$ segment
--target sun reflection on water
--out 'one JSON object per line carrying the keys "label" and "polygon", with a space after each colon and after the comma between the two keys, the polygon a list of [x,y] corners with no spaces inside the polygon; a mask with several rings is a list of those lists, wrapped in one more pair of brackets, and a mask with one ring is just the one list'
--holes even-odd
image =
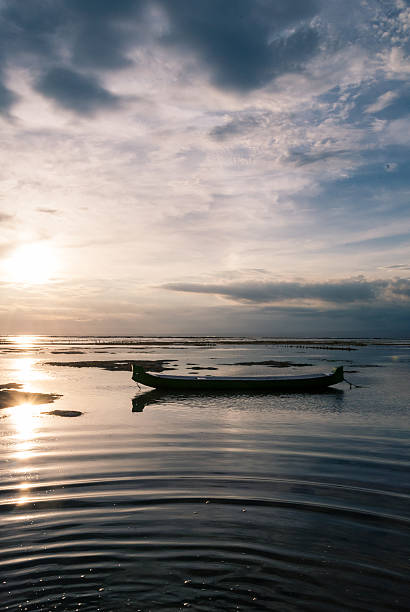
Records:
{"label": "sun reflection on water", "polygon": [[[31,400],[31,393],[38,393],[38,381],[50,378],[47,373],[36,367],[39,359],[22,356],[11,360],[9,371],[12,382],[17,384],[14,399],[21,397],[21,403],[8,407],[6,411],[10,427],[10,439],[12,443],[10,447],[10,456],[15,462],[14,472],[17,480],[14,499],[14,503],[21,506],[34,500],[31,489],[33,480],[36,476],[37,469],[33,459],[38,456],[39,448],[38,438],[41,421],[40,415],[45,411],[44,404],[35,403],[40,399],[35,394]],[[38,336],[16,336],[13,340],[18,347],[25,348],[35,345]]]}
{"label": "sun reflection on water", "polygon": [[33,455],[34,440],[37,430],[38,418],[41,413],[42,407],[41,405],[34,405],[28,402],[26,402],[12,408],[10,416],[12,422],[15,427],[14,440],[15,438],[15,447],[16,451],[14,455],[16,458],[23,459],[31,458]]}
{"label": "sun reflection on water", "polygon": [[14,429],[13,437],[14,445],[12,456],[20,465],[16,471],[19,473],[22,479],[18,486],[18,493],[15,500],[16,504],[21,505],[25,504],[31,501],[30,493],[33,467],[29,464],[36,454],[36,438],[38,431],[39,417],[43,408],[43,406],[26,402],[10,408],[10,419]]}
{"label": "sun reflection on water", "polygon": [[16,336],[11,336],[7,339],[17,348],[28,349],[32,348],[38,344],[40,337],[36,335],[18,335]]}
{"label": "sun reflection on water", "polygon": [[37,361],[35,358],[27,357],[24,357],[13,360],[11,365],[14,381],[25,385],[25,390],[33,391],[32,386],[32,382],[39,380],[45,380],[49,378],[49,375],[35,367]]}

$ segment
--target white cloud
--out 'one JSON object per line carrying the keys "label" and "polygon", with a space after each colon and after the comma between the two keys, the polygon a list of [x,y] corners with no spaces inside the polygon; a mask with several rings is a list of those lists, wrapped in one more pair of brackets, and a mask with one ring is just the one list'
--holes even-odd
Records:
{"label": "white cloud", "polygon": [[384,58],[386,69],[388,73],[392,78],[396,78],[407,79],[410,71],[410,58],[406,56],[404,50],[400,47],[395,46],[391,48],[388,52],[384,54]]}
{"label": "white cloud", "polygon": [[372,105],[367,106],[366,111],[368,113],[374,113],[382,110],[387,107],[399,96],[398,92],[388,91],[380,96]]}
{"label": "white cloud", "polygon": [[[354,181],[369,162],[369,155],[379,153],[379,167],[399,174],[400,164],[393,158],[384,159],[383,146],[408,145],[409,119],[375,120],[369,115],[388,107],[400,94],[392,87],[363,109],[360,96],[385,77],[407,78],[410,67],[402,47],[382,42],[372,33],[367,16],[374,3],[363,6],[350,1],[348,12],[344,5],[326,6],[314,26],[321,36],[321,45],[300,70],[290,68],[274,80],[245,91],[227,90],[210,81],[210,68],[205,69],[188,54],[159,43],[157,37],[164,34],[163,25],[153,16],[157,29],[147,33],[142,45],[126,48],[130,64],[118,70],[94,69],[99,85],[123,101],[120,106],[88,118],[50,102],[33,88],[42,67],[37,61],[30,68],[9,63],[7,83],[20,97],[8,116],[2,119],[1,204],[2,214],[15,215],[8,225],[2,223],[4,244],[18,244],[43,237],[62,252],[61,283],[55,286],[48,298],[56,305],[65,300],[74,279],[82,281],[81,304],[69,301],[79,318],[89,320],[98,305],[92,290],[94,280],[104,278],[102,294],[113,285],[121,298],[121,319],[129,321],[140,312],[167,313],[164,294],[160,299],[152,287],[172,280],[221,275],[224,270],[264,270],[285,280],[299,275],[307,279],[337,278],[364,272],[370,277],[387,256],[364,250],[335,259],[333,248],[349,241],[382,235],[400,223],[382,209],[392,198],[363,175],[372,194],[372,208]],[[380,23],[384,32],[407,30],[404,8],[395,19]],[[101,306],[108,321],[110,308],[115,312],[115,299]],[[391,246],[389,266],[403,259]],[[350,181],[345,197],[340,195],[341,183]],[[175,297],[175,311],[184,304]],[[63,318],[71,315],[60,305]],[[162,308],[154,309],[158,298]]]}

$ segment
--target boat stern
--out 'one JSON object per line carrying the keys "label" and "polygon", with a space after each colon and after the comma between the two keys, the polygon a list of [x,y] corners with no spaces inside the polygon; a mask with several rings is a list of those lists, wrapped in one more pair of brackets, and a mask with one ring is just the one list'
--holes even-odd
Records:
{"label": "boat stern", "polygon": [[344,378],[344,371],[343,366],[338,366],[340,367],[335,368],[333,374],[334,382],[332,382],[332,384],[336,384],[340,382],[343,382]]}
{"label": "boat stern", "polygon": [[143,367],[135,363],[131,363],[132,373],[132,379],[136,382],[140,382],[140,377],[145,374],[145,371]]}

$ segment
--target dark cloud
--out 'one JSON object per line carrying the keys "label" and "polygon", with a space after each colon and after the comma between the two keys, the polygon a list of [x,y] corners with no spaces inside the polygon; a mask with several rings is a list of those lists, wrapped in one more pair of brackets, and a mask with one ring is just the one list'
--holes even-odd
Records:
{"label": "dark cloud", "polygon": [[171,31],[166,38],[166,42],[182,49],[187,48],[203,63],[211,73],[214,83],[220,87],[246,91],[264,86],[274,78],[286,72],[300,69],[316,50],[318,45],[318,36],[316,31],[305,22],[316,14],[317,4],[312,0],[209,0],[205,2],[187,2],[183,0],[160,0],[169,15]]}
{"label": "dark cloud", "polygon": [[[88,114],[101,107],[113,106],[117,99],[100,85],[94,71],[120,69],[130,65],[129,50],[146,43],[145,31],[148,22],[143,20],[154,8],[162,10],[169,20],[169,33],[161,38],[162,43],[179,50],[188,51],[191,59],[195,57],[204,66],[218,86],[247,91],[264,85],[280,74],[300,68],[317,48],[317,33],[306,22],[317,12],[315,0],[211,0],[196,2],[180,0],[31,0],[5,0],[0,6],[0,58],[4,67],[18,63],[46,74],[37,85],[38,91],[54,99],[61,105],[77,112]],[[16,95],[0,82],[0,112],[7,112],[16,100]],[[91,71],[89,78],[83,75],[86,70]]]}
{"label": "dark cloud", "polygon": [[392,282],[391,282],[388,288],[393,296],[402,297],[406,299],[410,299],[410,279],[398,279]]}
{"label": "dark cloud", "polygon": [[[228,298],[234,305],[227,304],[223,307],[227,309],[226,328],[234,321],[238,329],[251,329],[268,334],[288,334],[297,335],[318,334],[322,336],[328,335],[393,337],[407,336],[410,324],[410,279],[401,279],[391,281],[381,280],[367,281],[363,279],[317,283],[291,283],[281,282],[261,283],[249,282],[222,284],[171,283],[162,287],[172,291],[191,292],[216,295]],[[243,325],[247,319],[249,327]]]}
{"label": "dark cloud", "polygon": [[18,98],[18,96],[4,85],[4,84],[0,82],[0,113],[7,113],[7,112],[13,104]]}
{"label": "dark cloud", "polygon": [[128,50],[140,42],[139,24],[141,8],[149,5],[149,0],[125,0],[113,2],[112,0],[66,0],[65,4],[71,14],[76,26],[76,34],[73,41],[72,58],[75,65],[99,69],[119,69],[129,66],[132,62],[126,55]]}
{"label": "dark cloud", "polygon": [[[168,20],[167,34],[161,34],[159,42],[184,54],[190,62],[195,58],[218,87],[247,91],[264,86],[279,75],[301,69],[318,48],[318,33],[311,25],[311,20],[318,12],[318,3],[314,0],[210,0],[193,2],[185,0],[32,0],[4,0],[0,7],[0,55],[4,66],[19,62],[31,69],[49,71],[38,90],[52,96],[61,104],[79,112],[89,112],[91,97],[105,105],[113,101],[108,92],[96,91],[96,86],[90,79],[88,85],[73,82],[67,73],[68,84],[63,95],[58,70],[69,70],[73,73],[82,73],[86,70],[93,71],[120,69],[131,65],[130,50],[147,43],[146,30],[153,21],[161,19],[158,8]],[[15,100],[12,94],[3,84],[0,88],[0,110],[7,110]],[[69,90],[76,90],[78,103],[74,104]]]}
{"label": "dark cloud", "polygon": [[111,68],[125,65],[128,61],[120,55],[126,47],[130,37],[125,36],[123,25],[128,25],[138,14],[140,6],[149,2],[149,0],[122,0],[114,2],[110,0],[30,0],[9,0],[4,3],[1,13],[2,20],[1,31],[4,51],[9,55],[28,53],[48,57],[54,62],[68,51],[72,54],[75,63]]}
{"label": "dark cloud", "polygon": [[325,150],[305,150],[305,151],[294,149],[289,151],[288,155],[286,159],[290,162],[295,164],[298,166],[308,165],[335,158],[340,158],[348,156],[351,156],[351,152],[345,149]]}
{"label": "dark cloud", "polygon": [[365,302],[374,299],[387,285],[386,281],[375,281],[369,282],[361,279],[336,282],[314,283],[284,282],[266,282],[262,283],[248,282],[225,284],[169,283],[164,288],[175,291],[221,295],[236,301],[252,303],[268,303],[281,302],[287,300],[317,300],[334,304],[343,303]]}
{"label": "dark cloud", "polygon": [[0,212],[0,223],[8,222],[11,221],[14,217],[15,216],[6,213]]}
{"label": "dark cloud", "polygon": [[100,85],[97,79],[91,76],[85,76],[79,73],[69,69],[61,68],[53,68],[37,82],[37,90],[47,97],[51,98],[60,105],[68,109],[81,114],[90,115],[103,108],[112,108],[118,105],[120,99],[111,93]]}
{"label": "dark cloud", "polygon": [[82,26],[75,43],[72,56],[75,64],[95,68],[112,69],[123,68],[133,63],[124,55],[128,46],[126,37],[121,37],[121,33],[118,28],[114,28],[108,24],[104,23],[94,23],[92,24],[86,24]]}
{"label": "dark cloud", "polygon": [[88,19],[101,20],[122,18],[126,15],[132,14],[134,10],[142,4],[141,0],[117,0],[113,2],[113,0],[65,0],[65,4],[73,10],[83,15]]}
{"label": "dark cloud", "polygon": [[287,332],[293,336],[305,336],[309,334],[316,334],[322,337],[338,335],[346,337],[352,336],[365,337],[408,337],[408,333],[410,322],[408,303],[400,302],[396,303],[369,303],[364,306],[356,304],[347,305],[342,308],[333,308],[328,310],[309,308],[273,306],[266,306],[252,312],[253,321],[258,316],[264,320],[265,333],[280,329],[282,334]]}
{"label": "dark cloud", "polygon": [[235,116],[229,121],[225,123],[214,127],[209,133],[212,138],[219,141],[223,141],[233,137],[247,135],[262,125],[269,122],[269,113],[240,113],[236,116]]}
{"label": "dark cloud", "polygon": [[47,208],[37,208],[36,210],[39,212],[44,213],[51,214],[55,214],[59,211],[57,209]]}
{"label": "dark cloud", "polygon": [[409,270],[410,272],[410,264],[396,264],[394,265],[386,266],[382,267],[385,269],[400,270]]}
{"label": "dark cloud", "polygon": [[[136,21],[141,4],[147,4],[148,0],[121,0],[117,2],[98,0],[30,0],[6,0],[0,6],[0,56],[3,67],[17,65],[29,66],[32,72],[46,72],[45,76],[37,83],[37,89],[46,96],[54,98],[60,105],[80,113],[89,114],[102,107],[114,106],[118,99],[101,86],[95,73],[84,77],[84,70],[117,69],[128,65],[130,61],[125,55],[129,47],[138,43],[135,30],[129,25]],[[0,83],[0,112],[7,112],[17,98],[4,84]]]}
{"label": "dark cloud", "polygon": [[58,43],[55,37],[56,30],[67,22],[64,10],[64,3],[59,0],[33,0],[29,2],[25,0],[6,0],[1,6],[0,32],[1,36],[1,47],[3,54],[7,57],[21,56],[23,54],[35,54],[44,57],[51,56],[54,60]]}

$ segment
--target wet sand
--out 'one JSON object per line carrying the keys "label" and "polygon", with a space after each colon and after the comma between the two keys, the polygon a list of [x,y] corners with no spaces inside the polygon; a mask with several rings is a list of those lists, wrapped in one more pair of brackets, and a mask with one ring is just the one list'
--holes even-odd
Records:
{"label": "wet sand", "polygon": [[112,371],[131,371],[131,364],[134,363],[152,371],[159,372],[174,368],[164,365],[177,360],[169,360],[95,360],[91,361],[55,362],[46,362],[45,365],[70,367],[81,368],[90,367],[94,367]]}

